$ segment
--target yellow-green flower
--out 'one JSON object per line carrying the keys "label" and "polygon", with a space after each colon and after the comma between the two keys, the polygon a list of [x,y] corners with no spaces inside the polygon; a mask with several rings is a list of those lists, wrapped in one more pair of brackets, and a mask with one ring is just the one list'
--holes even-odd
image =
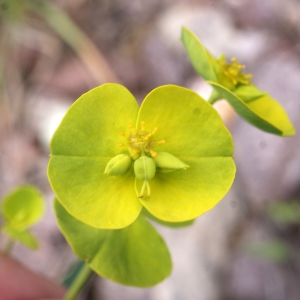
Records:
{"label": "yellow-green flower", "polygon": [[4,198],[1,204],[1,214],[4,220],[1,230],[10,237],[11,240],[19,242],[28,247],[33,249],[37,249],[39,245],[37,239],[31,233],[28,229],[41,219],[44,212],[44,205],[43,201],[42,196],[38,190],[33,186],[27,185],[23,185],[25,186],[20,186],[13,190],[7,195]]}
{"label": "yellow-green flower", "polygon": [[262,130],[271,133],[282,136],[291,136],[295,134],[295,130],[284,109],[279,103],[270,97],[268,93],[260,90],[251,82],[252,74],[245,74],[242,70],[246,67],[239,63],[236,58],[232,58],[230,64],[226,59],[225,55],[221,55],[219,59],[214,58],[208,50],[207,50],[193,33],[183,26],[181,38],[191,62],[197,72],[209,83],[213,86],[213,92],[209,100],[211,104],[220,99],[226,99],[232,106],[238,114],[248,122]]}
{"label": "yellow-green flower", "polygon": [[70,214],[82,222],[97,228],[108,229],[123,228],[134,222],[144,206],[155,218],[168,222],[182,222],[194,219],[216,205],[228,191],[234,179],[235,167],[232,157],[233,149],[232,139],[218,114],[210,105],[194,92],[181,87],[170,85],[159,87],[147,95],[140,108],[131,93],[123,86],[116,84],[105,84],[90,91],[83,95],[71,106],[51,140],[51,157],[48,168],[49,180],[58,200]]}

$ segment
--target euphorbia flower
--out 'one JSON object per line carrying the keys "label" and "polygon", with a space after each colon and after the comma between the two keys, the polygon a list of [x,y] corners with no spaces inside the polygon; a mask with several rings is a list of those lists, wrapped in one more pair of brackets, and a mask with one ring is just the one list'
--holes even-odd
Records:
{"label": "euphorbia flower", "polygon": [[34,237],[28,229],[40,220],[44,212],[44,205],[43,201],[42,196],[38,190],[33,186],[27,185],[18,187],[5,196],[1,203],[1,208],[0,210],[3,217],[3,222],[1,230],[9,236],[12,241],[17,241],[30,248],[35,249],[39,248],[38,240]]}
{"label": "euphorbia flower", "polygon": [[209,101],[211,104],[220,99],[226,99],[240,116],[253,125],[267,132],[282,136],[291,136],[295,134],[295,130],[284,109],[279,103],[270,97],[268,93],[260,90],[251,82],[252,74],[245,74],[242,70],[246,67],[239,63],[236,58],[232,58],[230,63],[227,62],[225,55],[221,55],[218,59],[214,58],[211,54],[202,44],[196,36],[190,31],[183,26],[181,38],[191,62],[197,72],[213,87],[213,91]]}
{"label": "euphorbia flower", "polygon": [[232,157],[233,149],[232,138],[215,109],[198,95],[192,91],[181,87],[170,85],[159,87],[147,95],[140,108],[131,93],[123,86],[116,84],[105,84],[90,91],[82,96],[72,105],[54,134],[51,143],[51,157],[48,169],[48,174],[51,185],[59,201],[69,213],[82,222],[97,228],[108,229],[124,228],[135,221],[144,206],[156,218],[169,222],[181,222],[193,219],[212,208],[222,199],[229,189],[234,179],[235,167]]}

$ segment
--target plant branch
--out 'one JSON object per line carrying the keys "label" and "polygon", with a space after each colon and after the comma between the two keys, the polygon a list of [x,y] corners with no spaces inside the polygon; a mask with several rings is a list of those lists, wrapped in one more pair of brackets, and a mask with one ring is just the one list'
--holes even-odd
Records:
{"label": "plant branch", "polygon": [[72,300],[76,299],[76,298],[80,292],[91,276],[93,271],[90,268],[87,264],[84,264],[78,275],[67,292],[63,299],[64,300]]}

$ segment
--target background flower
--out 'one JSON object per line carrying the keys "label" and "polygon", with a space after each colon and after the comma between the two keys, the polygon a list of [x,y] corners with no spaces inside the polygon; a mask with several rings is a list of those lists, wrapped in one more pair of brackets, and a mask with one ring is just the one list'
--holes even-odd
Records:
{"label": "background flower", "polygon": [[282,136],[291,136],[295,134],[295,130],[284,109],[278,102],[273,99],[265,92],[260,90],[250,82],[251,74],[244,74],[242,70],[245,66],[239,64],[234,57],[231,64],[227,63],[224,54],[218,59],[214,58],[193,33],[183,26],[181,38],[191,62],[195,69],[208,83],[212,85],[214,89],[209,101],[211,104],[220,99],[226,99],[240,116],[250,123],[258,128],[267,132]]}

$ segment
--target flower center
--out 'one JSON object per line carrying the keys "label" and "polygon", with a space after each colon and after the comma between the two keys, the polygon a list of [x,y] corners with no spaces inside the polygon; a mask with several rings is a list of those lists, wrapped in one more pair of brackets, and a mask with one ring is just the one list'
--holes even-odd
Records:
{"label": "flower center", "polygon": [[226,76],[231,80],[234,85],[236,85],[240,83],[247,85],[251,83],[249,79],[253,77],[253,75],[251,74],[244,74],[241,70],[245,68],[245,65],[240,64],[236,58],[232,58],[231,60],[231,64],[226,62],[226,59],[224,55],[218,59],[218,62],[223,73]]}
{"label": "flower center", "polygon": [[[142,155],[145,155],[152,156],[154,159],[157,155],[157,151],[156,153],[153,149],[156,145],[165,143],[165,140],[156,141],[154,136],[158,129],[156,126],[151,133],[145,130],[145,123],[143,120],[141,123],[141,129],[139,130],[133,128],[132,124],[129,124],[130,132],[126,139],[126,143],[121,143],[120,146],[128,146],[130,154],[131,157],[136,160],[137,159]],[[121,135],[126,137],[126,134],[124,132],[120,132]]]}

